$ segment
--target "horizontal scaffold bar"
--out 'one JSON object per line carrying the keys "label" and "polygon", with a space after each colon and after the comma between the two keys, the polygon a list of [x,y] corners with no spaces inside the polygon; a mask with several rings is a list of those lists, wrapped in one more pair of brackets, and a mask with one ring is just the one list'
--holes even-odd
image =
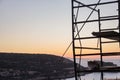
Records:
{"label": "horizontal scaffold bar", "polygon": [[[87,7],[98,5],[102,5],[109,4],[118,3],[118,1],[112,1],[108,2],[102,2],[98,4],[97,3],[93,4],[84,5],[78,6],[74,6],[74,8],[78,8]],[[77,4],[79,2],[78,0]],[[77,0],[75,0],[75,1],[76,1]]]}
{"label": "horizontal scaffold bar", "polygon": [[83,72],[120,72],[120,67],[116,67],[116,69],[114,68],[115,69],[110,68],[112,69],[104,69],[98,70],[100,69],[96,70],[98,69],[92,70],[79,70],[77,71],[78,73]]}
{"label": "horizontal scaffold bar", "polygon": [[94,53],[90,54],[77,54],[74,56],[90,56],[101,55],[98,53]]}
{"label": "horizontal scaffold bar", "polygon": [[80,38],[74,38],[75,40],[86,39],[94,39],[99,37],[82,37]]}
{"label": "horizontal scaffold bar", "polygon": [[[119,38],[120,36],[120,35],[108,35],[110,36],[106,35],[108,36],[101,36],[89,37],[84,37],[78,38],[74,38],[74,40],[80,40],[84,39],[82,40],[87,39],[97,39],[101,37],[102,38],[110,38],[114,37]],[[111,42],[112,42],[112,41],[111,40]],[[113,42],[114,42],[114,41],[113,40]],[[115,42],[116,42],[116,41],[115,40]],[[117,42],[118,42],[118,41],[117,40]],[[104,42],[103,41],[103,43],[104,43]]]}
{"label": "horizontal scaffold bar", "polygon": [[105,43],[103,44],[108,43],[118,43],[120,41],[105,41],[100,43]]}
{"label": "horizontal scaffold bar", "polygon": [[103,53],[99,54],[101,53],[97,53],[85,54],[75,54],[75,56],[93,56],[97,55],[108,56],[120,56],[120,52],[108,52],[110,53],[106,52],[108,53]]}
{"label": "horizontal scaffold bar", "polygon": [[[95,22],[99,21],[98,19],[94,19],[94,20],[82,21],[74,22],[74,24],[86,23],[91,22]],[[107,19],[100,19],[100,21],[105,21],[112,20],[118,20],[120,18],[109,18]]]}
{"label": "horizontal scaffold bar", "polygon": [[102,53],[103,56],[120,56],[120,52],[110,52],[108,53]]}
{"label": "horizontal scaffold bar", "polygon": [[119,28],[111,28],[109,29],[101,29],[101,31],[108,31],[115,30],[119,30]]}
{"label": "horizontal scaffold bar", "polygon": [[99,17],[102,19],[113,18],[117,18],[119,16],[117,15],[113,15],[111,16],[107,16]]}
{"label": "horizontal scaffold bar", "polygon": [[77,49],[90,49],[97,50],[101,50],[99,48],[95,48],[87,47],[74,47]]}

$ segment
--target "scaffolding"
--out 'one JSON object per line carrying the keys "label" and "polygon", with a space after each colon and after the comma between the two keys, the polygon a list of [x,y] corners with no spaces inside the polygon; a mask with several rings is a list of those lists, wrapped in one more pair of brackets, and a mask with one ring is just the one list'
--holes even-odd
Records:
{"label": "scaffolding", "polygon": [[[120,0],[112,0],[114,1],[108,0],[96,0],[96,2],[95,2],[92,0],[87,0],[87,3],[81,2],[83,0],[71,0],[72,10],[72,40],[74,64],[75,76],[75,80],[81,80],[81,73],[92,72],[100,72],[101,76],[101,80],[104,80],[104,72],[120,72],[120,66],[115,66],[111,67],[107,66],[103,66],[104,57],[113,56],[120,56],[120,49],[119,51],[120,45],[120,7]],[[100,62],[99,68],[97,69],[83,69],[80,67],[82,59],[82,57],[88,57],[91,56],[96,56],[99,58]],[[108,47],[114,46],[113,45],[118,47],[118,51],[117,49],[115,50]],[[106,45],[107,45],[108,50],[105,49]],[[78,63],[77,61],[79,57],[79,66]],[[109,10],[105,10],[108,9],[108,6],[110,6]],[[113,12],[109,12],[110,9]],[[91,43],[92,45],[92,46],[90,45]],[[86,53],[89,52],[91,53]],[[89,2],[90,1],[92,2]],[[110,14],[107,14],[108,13]],[[84,16],[86,17],[83,17]],[[109,50],[111,51],[108,51]]]}

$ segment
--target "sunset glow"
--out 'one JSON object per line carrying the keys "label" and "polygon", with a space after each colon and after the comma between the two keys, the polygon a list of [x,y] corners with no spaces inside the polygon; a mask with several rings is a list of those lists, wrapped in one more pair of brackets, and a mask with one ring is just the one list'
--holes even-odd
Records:
{"label": "sunset glow", "polygon": [[[0,0],[0,43],[0,52],[6,52],[29,53],[36,53],[34,54],[42,53],[49,54],[62,55],[72,40],[72,34],[71,15],[71,1],[69,0]],[[118,46],[119,48],[119,43],[117,47],[113,46],[111,46],[111,48],[104,47],[105,51],[112,49],[116,51],[117,49],[119,52]],[[68,57],[72,56],[72,49],[70,46],[70,48],[66,55]],[[83,31],[83,36],[84,35],[88,35],[86,34],[89,33],[84,31],[87,27],[87,30],[88,28],[87,26]],[[91,26],[95,25],[94,24],[90,24],[89,27],[91,27],[90,29],[92,30],[95,28]],[[84,45],[91,45],[92,40],[91,42],[90,42]],[[90,51],[86,50],[84,51],[87,53]],[[111,23],[110,25],[115,25]]]}

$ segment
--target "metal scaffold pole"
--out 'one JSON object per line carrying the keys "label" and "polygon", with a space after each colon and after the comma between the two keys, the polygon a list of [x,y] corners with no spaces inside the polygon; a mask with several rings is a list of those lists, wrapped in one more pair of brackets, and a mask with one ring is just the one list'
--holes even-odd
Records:
{"label": "metal scaffold pole", "polygon": [[74,70],[75,76],[75,80],[77,80],[77,72],[76,69],[77,71],[76,66],[77,66],[76,63],[75,51],[74,46],[75,48],[74,35],[74,11],[73,7],[74,3],[74,0],[71,0],[72,12],[72,41],[73,51],[72,49],[73,53],[74,65]]}

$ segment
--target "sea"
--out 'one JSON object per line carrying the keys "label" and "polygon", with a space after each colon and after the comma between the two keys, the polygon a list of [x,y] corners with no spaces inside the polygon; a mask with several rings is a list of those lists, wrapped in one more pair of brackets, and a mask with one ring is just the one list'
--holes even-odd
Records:
{"label": "sea", "polygon": [[[99,72],[95,72],[97,73],[90,73],[80,77],[81,79],[79,80],[101,80],[101,73]],[[117,79],[115,80],[120,79],[120,72],[111,72],[107,73],[109,72],[104,72],[103,74],[103,78],[107,80],[108,79]],[[120,66],[120,56],[118,57],[114,57],[110,58],[112,57],[108,58],[104,58],[104,60],[102,61],[109,62],[113,62],[113,63],[118,65],[116,66]],[[91,60],[91,61],[96,60],[100,60],[96,58],[95,60],[95,58],[91,59],[92,58],[87,59],[89,58],[85,58],[81,60],[81,65],[85,67],[88,67],[87,62]],[[64,79],[67,80],[75,80],[74,76],[73,78]],[[77,59],[77,62],[79,62],[79,59]],[[70,60],[72,60],[71,58]]]}

